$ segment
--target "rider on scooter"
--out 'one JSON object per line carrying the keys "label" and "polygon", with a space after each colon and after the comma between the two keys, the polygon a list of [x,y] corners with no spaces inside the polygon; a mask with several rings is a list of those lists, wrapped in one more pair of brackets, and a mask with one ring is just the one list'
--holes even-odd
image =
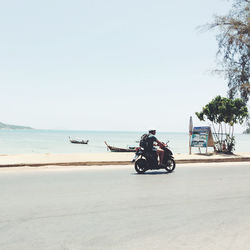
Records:
{"label": "rider on scooter", "polygon": [[[147,132],[149,132],[147,139],[148,145],[148,149],[149,151],[153,151],[157,152],[158,155],[160,159],[160,164],[162,164],[164,157],[164,150],[160,149],[162,148],[166,145],[165,144],[161,142],[155,137],[156,131],[155,129],[151,129]],[[156,142],[156,143],[160,148],[158,149],[153,146],[155,146],[154,142]]]}

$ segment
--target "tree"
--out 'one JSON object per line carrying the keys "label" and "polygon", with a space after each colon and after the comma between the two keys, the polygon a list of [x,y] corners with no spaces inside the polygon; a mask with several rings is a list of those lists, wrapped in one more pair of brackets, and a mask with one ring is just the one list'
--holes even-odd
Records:
{"label": "tree", "polygon": [[218,50],[217,55],[220,56],[220,63],[223,68],[216,71],[220,72],[224,72],[225,77],[228,81],[229,93],[229,97],[232,98],[236,96],[239,93],[242,99],[246,102],[249,100],[250,90],[249,77],[250,63],[249,65],[250,47],[249,39],[250,29],[250,0],[234,0],[233,6],[228,15],[224,16],[215,16],[213,23],[206,25],[209,30],[214,29],[219,29],[219,33],[216,37],[218,44],[219,49]]}
{"label": "tree", "polygon": [[248,110],[246,104],[243,100],[239,98],[235,99],[225,98],[226,97],[217,96],[210,102],[204,107],[203,107],[201,112],[197,112],[195,113],[199,120],[204,121],[207,119],[212,123],[212,127],[214,132],[215,146],[217,152],[222,152],[231,153],[234,149],[235,142],[234,135],[234,125],[237,123],[242,124],[248,117]]}

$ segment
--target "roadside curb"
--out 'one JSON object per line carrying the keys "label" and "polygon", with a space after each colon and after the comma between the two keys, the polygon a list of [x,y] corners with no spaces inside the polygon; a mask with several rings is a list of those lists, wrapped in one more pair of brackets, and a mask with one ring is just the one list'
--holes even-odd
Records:
{"label": "roadside curb", "polygon": [[[130,161],[87,161],[83,162],[57,162],[37,163],[28,163],[8,164],[0,164],[0,168],[15,167],[25,167],[25,166],[29,167],[33,167],[54,166],[97,166],[118,165],[130,165],[134,164]],[[250,162],[250,157],[233,157],[235,158],[231,158],[203,159],[176,159],[176,163],[178,164],[199,163],[210,163],[231,162]]]}
{"label": "roadside curb", "polygon": [[184,164],[185,163],[214,163],[218,162],[216,163],[225,162],[250,162],[250,157],[241,157],[237,158],[225,158],[209,159],[182,159],[176,160],[176,163]]}

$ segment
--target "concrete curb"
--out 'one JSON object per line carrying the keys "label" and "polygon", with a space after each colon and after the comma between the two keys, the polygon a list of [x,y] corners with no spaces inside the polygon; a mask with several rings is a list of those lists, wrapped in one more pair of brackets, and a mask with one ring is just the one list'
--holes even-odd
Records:
{"label": "concrete curb", "polygon": [[[37,163],[29,163],[9,164],[0,164],[0,168],[15,167],[26,167],[24,166],[32,167],[53,166],[95,166],[116,165],[130,165],[134,164],[130,161],[87,161],[85,162],[57,162]],[[231,162],[250,162],[250,157],[234,157],[236,158],[231,158],[203,159],[176,159],[176,163],[178,164],[197,163],[210,163]]]}
{"label": "concrete curb", "polygon": [[114,165],[128,165],[132,164],[131,161],[100,161],[96,162],[66,162],[44,163],[29,163],[11,164],[4,164],[0,165],[0,168],[9,167],[23,167],[27,166],[32,167],[53,166],[95,166]]}
{"label": "concrete curb", "polygon": [[218,162],[216,163],[225,162],[250,162],[250,157],[241,157],[237,158],[226,158],[210,159],[182,159],[176,160],[176,163],[184,164],[185,163],[214,163]]}

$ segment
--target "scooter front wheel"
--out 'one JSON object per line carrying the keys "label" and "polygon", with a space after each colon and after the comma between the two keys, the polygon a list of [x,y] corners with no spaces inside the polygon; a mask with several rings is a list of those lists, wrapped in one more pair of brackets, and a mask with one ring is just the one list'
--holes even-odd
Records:
{"label": "scooter front wheel", "polygon": [[135,163],[135,169],[138,174],[142,174],[147,170],[146,167],[146,160],[144,159],[138,159]]}
{"label": "scooter front wheel", "polygon": [[165,168],[167,172],[168,171],[170,173],[174,171],[176,164],[174,160],[175,159],[169,159],[167,162],[167,164]]}

